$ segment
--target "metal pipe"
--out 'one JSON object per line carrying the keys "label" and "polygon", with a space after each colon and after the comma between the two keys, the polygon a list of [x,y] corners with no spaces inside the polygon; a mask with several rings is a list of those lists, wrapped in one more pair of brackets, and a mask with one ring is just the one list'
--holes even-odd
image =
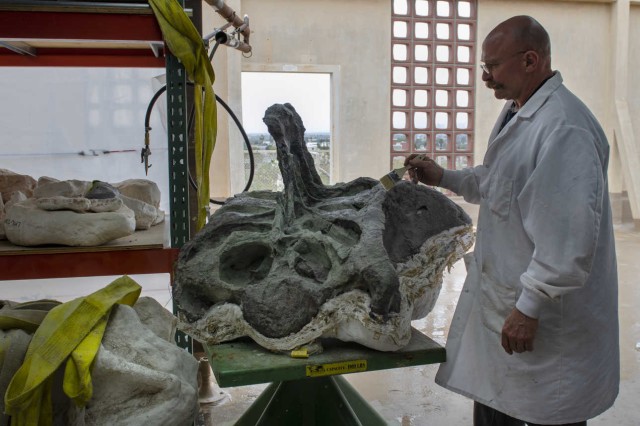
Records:
{"label": "metal pipe", "polygon": [[232,47],[245,53],[251,52],[251,46],[244,42],[223,31],[218,31],[220,32],[215,33],[214,37],[217,43]]}
{"label": "metal pipe", "polygon": [[224,0],[204,0],[214,8],[216,12],[224,18],[228,22],[238,29],[243,36],[243,41],[238,41],[238,46],[231,46],[247,53],[251,51],[251,47],[249,43],[250,36],[249,19],[245,14],[245,18],[240,18],[232,8],[225,4]]}

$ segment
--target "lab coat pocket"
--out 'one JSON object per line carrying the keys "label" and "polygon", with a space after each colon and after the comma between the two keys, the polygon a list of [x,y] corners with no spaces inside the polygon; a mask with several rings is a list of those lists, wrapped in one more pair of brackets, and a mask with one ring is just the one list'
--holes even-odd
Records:
{"label": "lab coat pocket", "polygon": [[506,318],[515,306],[516,300],[516,290],[499,282],[485,273],[482,273],[482,277],[480,283],[481,288],[480,295],[481,316],[484,326],[490,330],[500,335]]}
{"label": "lab coat pocket", "polygon": [[509,216],[513,186],[513,180],[499,175],[494,175],[491,180],[489,192],[488,205],[492,212],[499,217],[506,220]]}

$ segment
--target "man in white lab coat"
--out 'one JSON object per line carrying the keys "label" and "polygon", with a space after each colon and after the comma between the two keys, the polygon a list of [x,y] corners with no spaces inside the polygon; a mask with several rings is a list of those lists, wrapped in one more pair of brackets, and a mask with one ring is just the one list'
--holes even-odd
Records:
{"label": "man in white lab coat", "polygon": [[474,425],[581,425],[611,407],[619,391],[619,357],[616,259],[607,180],[609,147],[603,130],[587,107],[563,85],[560,73],[551,69],[549,35],[534,18],[518,15],[503,22],[490,32],[482,44],[482,78],[498,99],[508,100],[491,134],[482,165],[458,171],[444,170],[430,159],[421,160],[412,155],[407,160],[413,178],[424,183],[444,187],[480,205],[475,250],[465,257],[468,274],[453,318],[447,342],[447,362],[442,364],[435,379],[438,384],[474,400]]}

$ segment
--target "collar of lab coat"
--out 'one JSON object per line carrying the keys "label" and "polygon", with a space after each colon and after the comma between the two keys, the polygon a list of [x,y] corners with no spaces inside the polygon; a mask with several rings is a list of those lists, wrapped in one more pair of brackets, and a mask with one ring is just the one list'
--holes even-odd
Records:
{"label": "collar of lab coat", "polygon": [[[554,71],[554,75],[545,82],[533,95],[518,112],[501,130],[500,126],[506,114],[513,104],[512,100],[506,102],[495,124],[490,136],[488,146],[487,153],[498,145],[501,140],[509,133],[509,129],[515,125],[519,120],[531,117],[544,103],[547,99],[556,89],[562,85],[563,80],[559,71]],[[485,155],[485,161],[489,157]]]}

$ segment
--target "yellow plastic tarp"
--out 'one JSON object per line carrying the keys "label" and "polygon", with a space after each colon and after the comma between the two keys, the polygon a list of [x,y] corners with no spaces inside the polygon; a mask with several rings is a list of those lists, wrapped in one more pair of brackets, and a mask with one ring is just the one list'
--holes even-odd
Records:
{"label": "yellow plastic tarp", "polygon": [[[209,183],[209,171],[211,159],[216,140],[217,124],[217,117],[215,97],[212,86],[215,79],[214,72],[201,36],[190,20],[177,0],[148,0],[157,20],[168,48],[182,63],[188,75],[194,83],[195,127],[195,156],[196,178],[198,194],[198,231],[206,224],[207,208],[210,202]],[[204,107],[202,95],[204,89]]]}
{"label": "yellow plastic tarp", "polygon": [[66,361],[63,388],[67,395],[80,405],[86,404],[92,395],[92,388],[90,371],[104,333],[112,307],[117,303],[131,305],[135,303],[139,296],[141,288],[134,280],[127,276],[123,276],[102,289],[88,296],[70,301],[51,309],[34,334],[22,365],[13,377],[5,395],[5,410],[11,417],[11,426],[49,426],[52,422],[51,387],[53,373]]}

